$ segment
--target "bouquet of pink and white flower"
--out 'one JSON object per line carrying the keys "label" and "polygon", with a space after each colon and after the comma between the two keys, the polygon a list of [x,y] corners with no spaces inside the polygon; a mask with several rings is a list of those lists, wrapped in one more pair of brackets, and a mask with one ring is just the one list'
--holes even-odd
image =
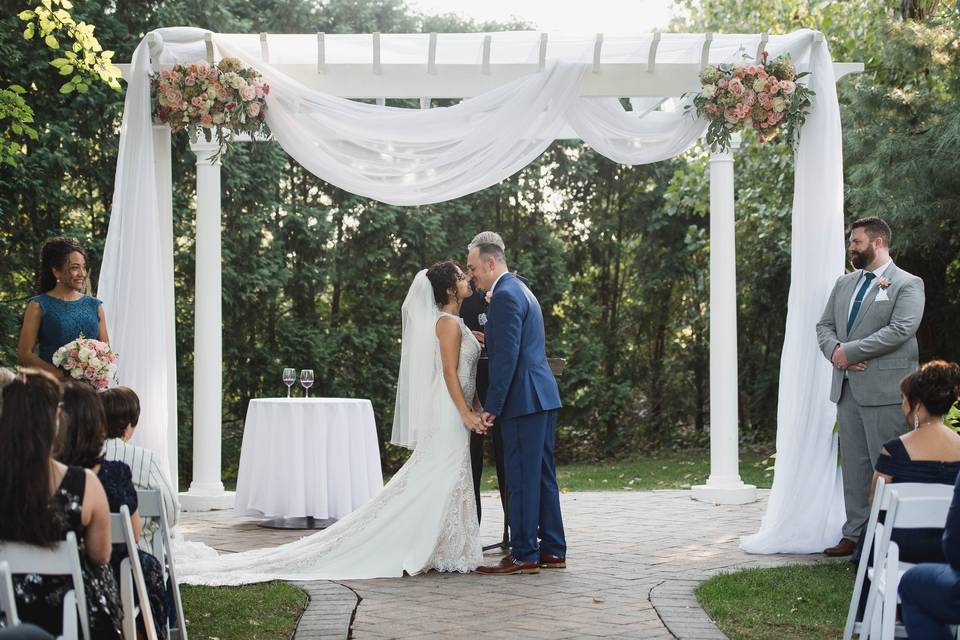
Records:
{"label": "bouquet of pink and white flower", "polygon": [[251,68],[245,67],[237,58],[222,58],[215,66],[202,61],[187,65],[179,64],[150,77],[154,121],[169,124],[173,133],[189,127],[203,132],[209,142],[213,132],[222,144],[229,145],[236,134],[244,133],[265,138],[270,134],[265,122],[267,108],[265,98],[271,87],[262,82],[261,75]]}
{"label": "bouquet of pink and white flower", "polygon": [[764,50],[756,64],[723,64],[705,68],[700,75],[701,91],[693,97],[693,106],[698,116],[709,119],[706,140],[712,149],[721,150],[729,149],[732,134],[746,128],[754,128],[758,133],[762,143],[777,137],[783,130],[786,138],[795,144],[799,137],[799,131],[805,120],[814,92],[797,81],[810,73],[797,73],[789,54],[768,62],[768,53]]}
{"label": "bouquet of pink and white flower", "polygon": [[64,370],[72,379],[86,382],[98,390],[106,389],[116,372],[118,357],[109,344],[97,340],[85,338],[81,333],[79,338],[61,347],[53,354],[52,361],[54,365]]}

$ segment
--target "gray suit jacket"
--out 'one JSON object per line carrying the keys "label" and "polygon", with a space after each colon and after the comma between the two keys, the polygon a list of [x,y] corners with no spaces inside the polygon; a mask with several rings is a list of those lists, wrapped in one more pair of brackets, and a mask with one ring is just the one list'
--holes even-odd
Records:
{"label": "gray suit jacket", "polygon": [[[886,290],[887,300],[877,300],[881,288],[875,283],[865,296],[851,330],[847,334],[847,322],[851,300],[862,270],[857,270],[842,276],[837,280],[817,327],[819,347],[829,361],[836,346],[842,343],[845,354],[850,364],[869,360],[867,369],[861,372],[847,371],[850,389],[856,402],[862,406],[878,406],[900,403],[899,380],[918,367],[918,351],[916,333],[922,318],[925,300],[923,280],[890,263],[883,276],[892,282]],[[845,371],[834,369],[830,399],[835,403],[839,401]]]}

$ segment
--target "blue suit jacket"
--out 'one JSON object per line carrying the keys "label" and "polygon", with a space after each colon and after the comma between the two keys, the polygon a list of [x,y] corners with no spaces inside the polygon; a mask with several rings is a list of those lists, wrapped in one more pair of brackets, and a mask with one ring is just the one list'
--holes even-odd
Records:
{"label": "blue suit jacket", "polygon": [[545,347],[545,336],[542,312],[538,301],[526,285],[508,272],[497,281],[487,312],[488,320],[485,326],[485,339],[489,362],[489,382],[484,409],[500,418],[511,418],[560,408],[561,404],[557,384],[547,362]]}

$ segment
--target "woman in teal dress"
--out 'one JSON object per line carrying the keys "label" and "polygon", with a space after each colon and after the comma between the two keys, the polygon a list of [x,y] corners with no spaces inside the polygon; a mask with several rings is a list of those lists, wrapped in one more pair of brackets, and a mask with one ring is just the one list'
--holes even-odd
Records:
{"label": "woman in teal dress", "polygon": [[105,317],[101,300],[86,294],[88,272],[85,250],[72,238],[56,237],[47,241],[42,248],[37,283],[38,294],[30,299],[25,313],[17,351],[18,363],[23,366],[39,367],[61,377],[65,374],[51,363],[54,351],[81,336],[109,343]]}

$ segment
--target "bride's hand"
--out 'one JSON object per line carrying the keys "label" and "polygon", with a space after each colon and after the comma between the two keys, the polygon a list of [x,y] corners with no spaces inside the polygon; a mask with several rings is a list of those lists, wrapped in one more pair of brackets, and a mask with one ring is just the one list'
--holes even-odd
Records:
{"label": "bride's hand", "polygon": [[473,411],[470,410],[462,415],[464,425],[471,431],[482,434],[484,431],[480,415]]}

